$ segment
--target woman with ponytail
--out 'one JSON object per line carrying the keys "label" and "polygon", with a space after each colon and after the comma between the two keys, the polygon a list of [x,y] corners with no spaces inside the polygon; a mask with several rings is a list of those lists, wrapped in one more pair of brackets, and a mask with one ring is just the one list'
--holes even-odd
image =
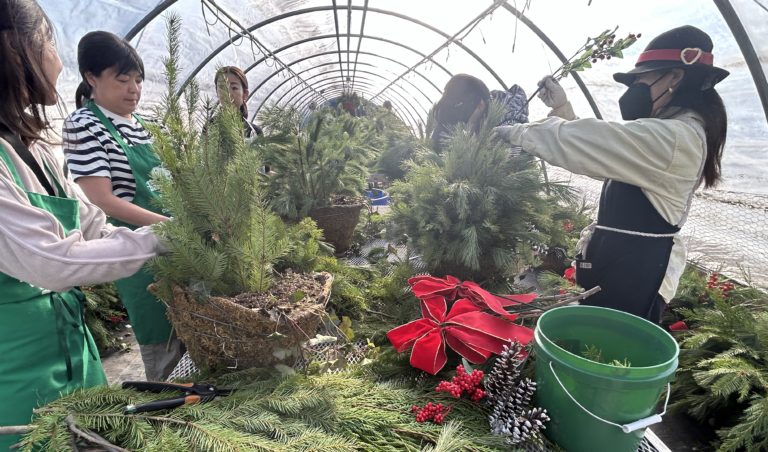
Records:
{"label": "woman with ponytail", "polygon": [[614,79],[628,87],[619,104],[625,124],[592,119],[576,119],[562,88],[551,78],[542,79],[540,97],[552,110],[549,119],[538,123],[498,127],[497,131],[502,138],[551,163],[577,173],[604,180],[597,221],[585,230],[577,247],[576,280],[585,290],[600,285],[601,291],[585,300],[585,304],[619,309],[658,323],[667,303],[673,298],[686,263],[686,252],[678,234],[686,220],[695,191],[702,183],[707,188],[715,186],[721,178],[721,159],[727,131],[727,115],[722,101],[714,86],[730,73],[713,65],[713,42],[706,33],[692,26],[683,26],[665,32],[651,41],[631,71],[614,74]]}
{"label": "woman with ponytail", "polygon": [[[82,81],[75,95],[78,109],[66,119],[63,129],[63,146],[70,174],[88,198],[108,215],[111,224],[132,229],[168,220],[153,201],[157,196],[150,183],[152,171],[159,166],[160,162],[152,147],[152,139],[142,118],[135,114],[141,95],[145,72],[141,58],[129,42],[109,32],[95,31],[85,35],[78,44],[78,63]],[[145,268],[132,276],[115,282],[120,298],[126,308],[138,341],[147,379],[162,380],[170,374],[183,353],[183,347],[175,337],[166,315],[165,305],[147,291],[147,287],[155,279]]]}
{"label": "woman with ponytail", "polygon": [[[45,113],[45,106],[56,105],[58,98],[55,86],[62,67],[55,45],[52,24],[35,0],[0,0],[0,100],[0,257],[0,409],[0,426],[26,425],[31,421],[33,410],[75,390],[107,383],[93,338],[84,322],[84,295],[75,287],[106,282],[132,275],[149,259],[158,255],[162,247],[148,227],[131,230],[108,225],[103,212],[88,200],[76,186],[68,180],[52,149],[44,142],[49,128]],[[5,451],[20,440],[19,435],[0,435],[0,450]]]}

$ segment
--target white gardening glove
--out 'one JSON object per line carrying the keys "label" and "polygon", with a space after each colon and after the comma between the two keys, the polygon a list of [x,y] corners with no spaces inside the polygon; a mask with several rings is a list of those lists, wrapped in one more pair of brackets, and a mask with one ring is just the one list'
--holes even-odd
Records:
{"label": "white gardening glove", "polygon": [[550,107],[551,110],[548,116],[556,116],[568,120],[577,119],[565,92],[561,85],[551,76],[545,76],[538,84],[540,88],[538,96],[546,106]]}
{"label": "white gardening glove", "polygon": [[538,96],[545,105],[553,109],[559,108],[567,102],[568,102],[567,96],[561,85],[551,76],[546,76],[537,83],[540,88]]}

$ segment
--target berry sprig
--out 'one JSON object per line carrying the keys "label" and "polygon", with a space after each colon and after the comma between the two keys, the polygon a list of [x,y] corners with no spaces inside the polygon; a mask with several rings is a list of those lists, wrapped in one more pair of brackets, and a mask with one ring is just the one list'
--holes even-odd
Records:
{"label": "berry sprig", "polygon": [[482,386],[482,382],[484,375],[483,371],[475,369],[469,375],[463,365],[458,365],[456,371],[456,375],[450,381],[441,381],[434,390],[437,392],[444,392],[448,393],[455,398],[459,398],[465,394],[474,402],[478,402],[487,395]]}
{"label": "berry sprig", "polygon": [[591,62],[596,63],[600,60],[610,60],[612,57],[621,55],[621,51],[633,43],[643,35],[639,32],[637,35],[630,33],[627,37],[616,42],[616,36],[614,32],[609,35],[596,38],[591,56],[592,57]]}
{"label": "berry sprig", "polygon": [[714,271],[710,275],[707,281],[707,289],[712,290],[719,290],[725,299],[729,297],[730,292],[734,290],[735,286],[732,282],[728,281],[720,281],[720,275]]}
{"label": "berry sprig", "polygon": [[441,403],[434,404],[430,401],[422,407],[415,405],[411,406],[411,412],[416,414],[416,422],[421,423],[431,421],[437,424],[442,424],[445,419],[445,417],[451,410],[451,406],[446,406]]}

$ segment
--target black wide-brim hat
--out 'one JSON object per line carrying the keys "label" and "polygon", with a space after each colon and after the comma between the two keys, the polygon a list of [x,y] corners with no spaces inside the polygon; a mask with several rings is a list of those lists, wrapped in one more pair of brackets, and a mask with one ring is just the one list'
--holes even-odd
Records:
{"label": "black wide-brim hat", "polygon": [[624,73],[617,73],[612,76],[618,82],[629,86],[633,84],[637,75],[654,71],[681,68],[689,72],[698,73],[702,78],[702,90],[710,88],[728,76],[729,72],[713,65],[713,44],[711,38],[704,31],[692,26],[682,26],[665,32],[653,39],[639,57],[634,69]]}

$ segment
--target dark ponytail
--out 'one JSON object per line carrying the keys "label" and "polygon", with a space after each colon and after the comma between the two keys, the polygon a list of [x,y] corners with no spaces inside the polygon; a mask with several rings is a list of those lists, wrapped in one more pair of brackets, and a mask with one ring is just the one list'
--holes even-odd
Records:
{"label": "dark ponytail", "polygon": [[703,91],[702,100],[702,109],[695,109],[704,118],[707,147],[707,155],[704,168],[704,173],[705,187],[708,188],[715,186],[721,179],[721,160],[727,135],[727,115],[723,101],[717,91],[713,87]]}
{"label": "dark ponytail", "polygon": [[84,80],[79,85],[75,93],[76,108],[80,108],[84,106],[91,97],[92,93],[92,89],[89,83]]}
{"label": "dark ponytail", "polygon": [[86,73],[90,73],[97,77],[106,69],[113,68],[119,75],[137,71],[144,80],[145,73],[142,59],[128,41],[112,33],[104,31],[93,31],[83,36],[78,44],[78,65],[82,80],[76,91],[75,96],[76,105],[79,109],[91,98],[92,88],[86,79]]}
{"label": "dark ponytail", "polygon": [[712,87],[702,90],[702,86],[708,86],[707,72],[690,69],[686,73],[681,84],[678,88],[674,98],[670,101],[670,105],[678,106],[692,110],[698,114],[704,121],[704,128],[706,139],[706,148],[707,152],[703,171],[704,185],[706,189],[716,186],[721,179],[721,161],[727,134],[727,113],[723,102],[717,91]]}

